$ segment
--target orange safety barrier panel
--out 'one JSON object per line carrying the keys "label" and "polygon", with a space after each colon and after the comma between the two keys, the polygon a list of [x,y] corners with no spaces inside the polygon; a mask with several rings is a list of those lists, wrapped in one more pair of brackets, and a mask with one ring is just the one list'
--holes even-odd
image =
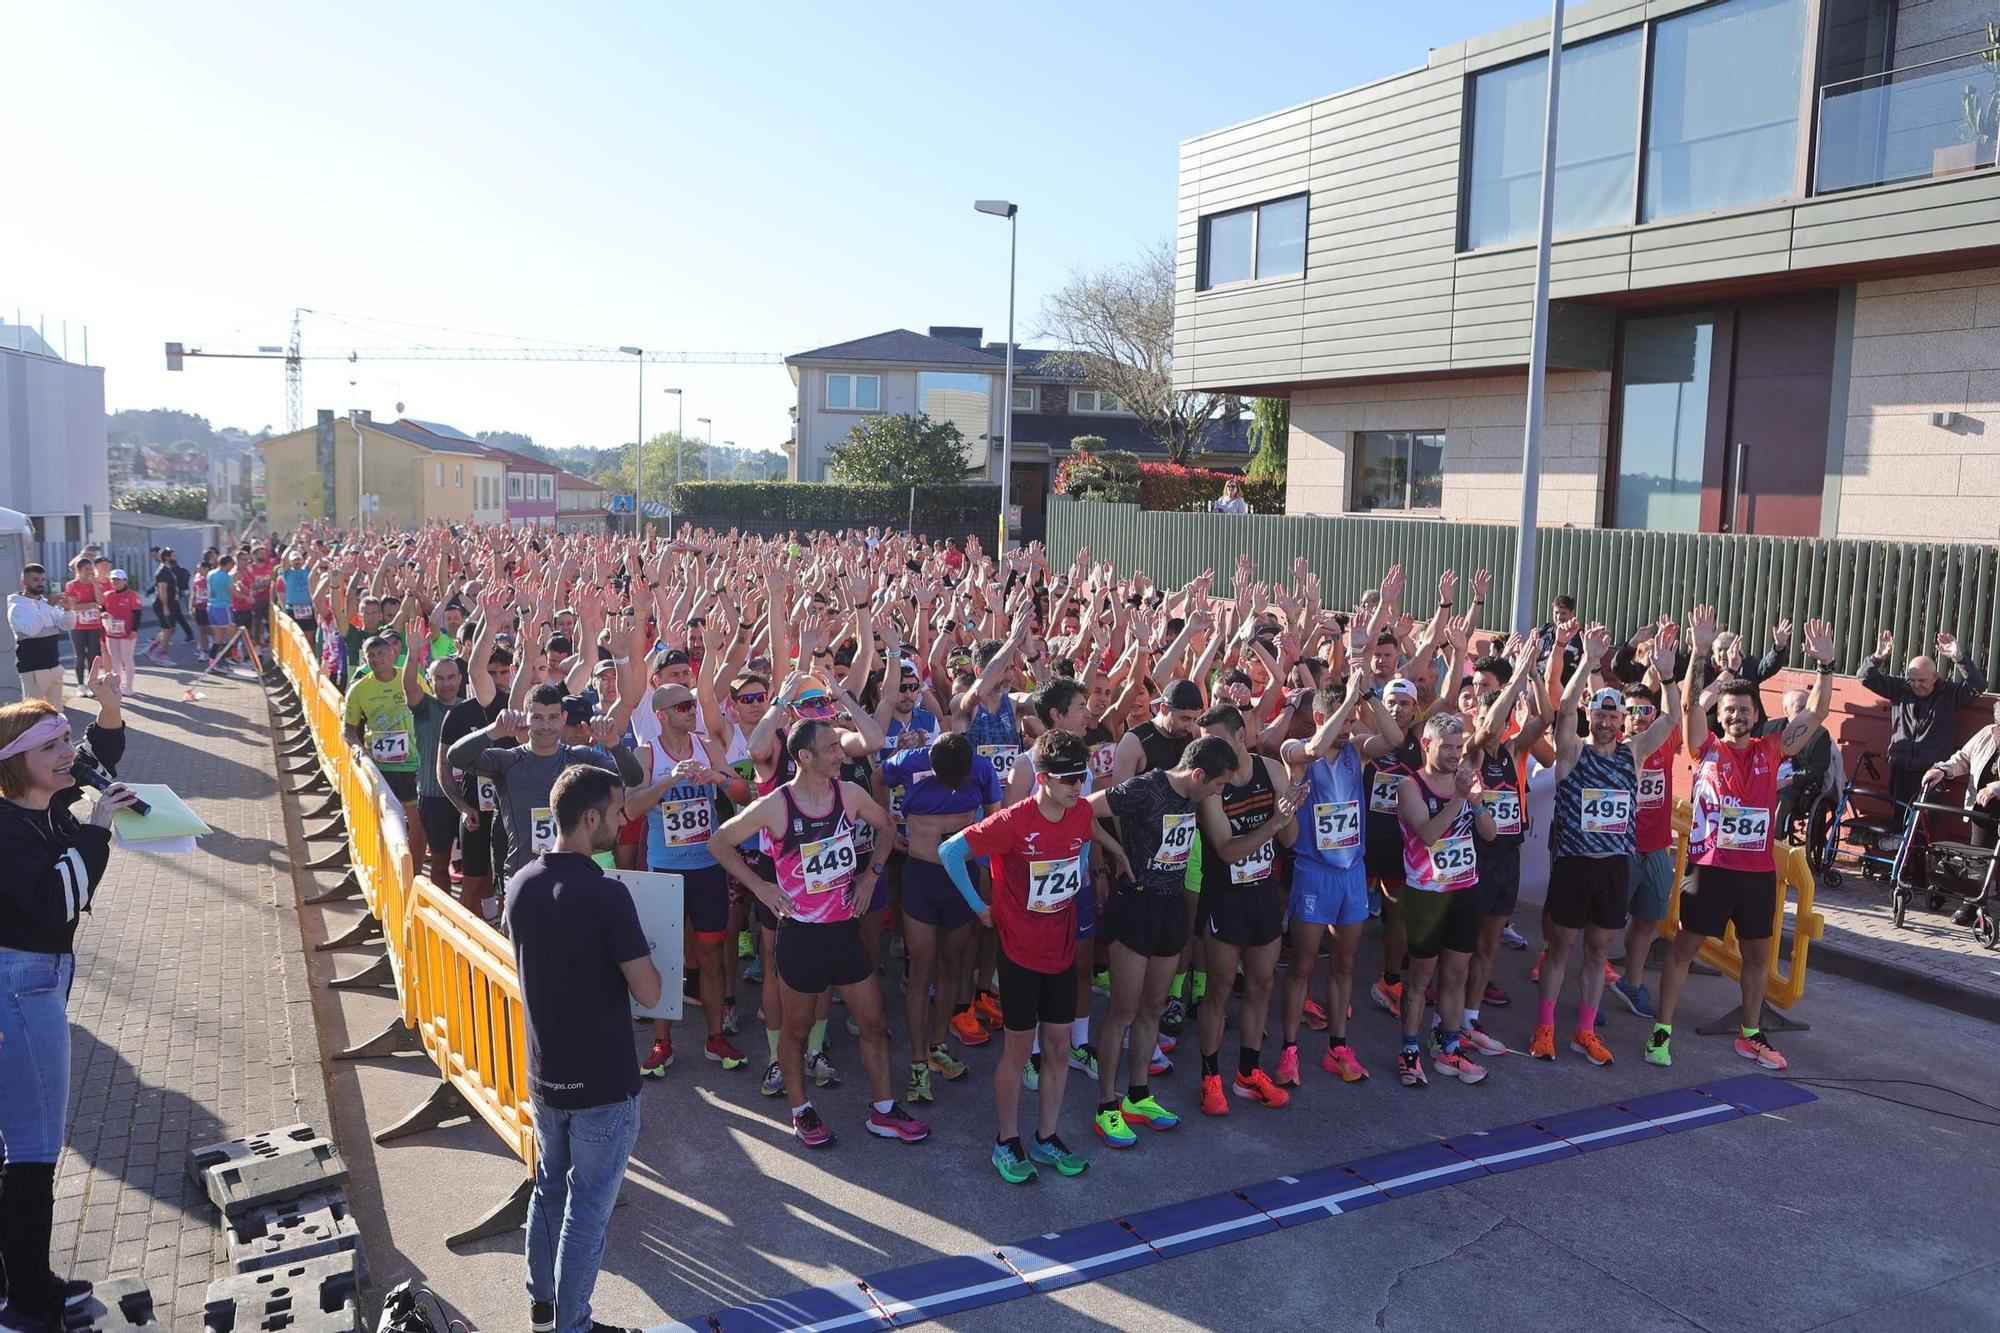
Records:
{"label": "orange safety barrier panel", "polygon": [[[1793,920],[1790,954],[1782,959],[1775,951],[1765,990],[1766,1002],[1781,1009],[1790,1009],[1804,994],[1810,944],[1823,936],[1823,916],[1814,908],[1816,881],[1802,848],[1780,843],[1774,850],[1779,933],[1781,937],[1789,898]],[[1680,892],[1688,877],[1687,860],[1692,818],[1690,805],[1684,800],[1675,802],[1672,823],[1675,835],[1675,875],[1667,915],[1659,928],[1663,938],[1679,934]],[[1740,979],[1742,960],[1733,925],[1719,938],[1708,938],[1697,957],[1733,979]]]}

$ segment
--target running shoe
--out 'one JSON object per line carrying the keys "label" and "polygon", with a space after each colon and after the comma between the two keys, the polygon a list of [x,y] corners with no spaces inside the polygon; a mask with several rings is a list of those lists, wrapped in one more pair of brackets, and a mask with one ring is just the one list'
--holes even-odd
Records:
{"label": "running shoe", "polygon": [[819,1148],[831,1144],[834,1139],[833,1131],[821,1118],[814,1107],[809,1104],[803,1110],[793,1114],[793,1127],[796,1137],[809,1148]]}
{"label": "running shoe", "polygon": [[1672,1063],[1670,1044],[1672,1035],[1666,1028],[1656,1026],[1648,1038],[1644,1054],[1647,1062],[1657,1066],[1670,1067]]}
{"label": "running shoe", "polygon": [[1092,973],[1091,984],[1094,993],[1109,996],[1111,987],[1111,979],[1108,969],[1099,969]]}
{"label": "running shoe", "polygon": [[1179,1038],[1171,1034],[1160,1032],[1156,1038],[1156,1049],[1161,1052],[1170,1054],[1178,1048]]}
{"label": "running shoe", "polygon": [[850,1015],[845,1021],[846,1030],[851,1035],[858,1036],[860,1033],[860,1028],[856,1019]]}
{"label": "running shoe", "polygon": [[763,981],[764,972],[762,959],[760,955],[752,958],[749,964],[742,972],[742,979],[746,984],[757,985]]}
{"label": "running shoe", "polygon": [[1601,1067],[1613,1063],[1614,1058],[1612,1053],[1593,1030],[1574,1032],[1570,1042],[1571,1050],[1585,1056],[1592,1065]]}
{"label": "running shoe", "polygon": [[1527,941],[1510,923],[1503,928],[1501,939],[1503,944],[1512,949],[1521,950],[1527,948]]}
{"label": "running shoe", "polygon": [[1182,999],[1175,997],[1167,1000],[1159,1025],[1159,1031],[1164,1034],[1177,1037],[1183,1030],[1187,1015],[1187,1007]]}
{"label": "running shoe", "polygon": [[967,1074],[968,1066],[953,1057],[945,1043],[940,1042],[934,1045],[928,1053],[928,1067],[947,1081],[955,1081]]}
{"label": "running shoe", "polygon": [[1313,1031],[1326,1031],[1329,1026],[1329,1020],[1325,1009],[1309,997],[1303,1004],[1302,1016],[1306,1025]]}
{"label": "running shoe", "polygon": [[1468,1058],[1461,1050],[1451,1050],[1438,1055],[1434,1062],[1437,1071],[1469,1085],[1483,1081],[1487,1075],[1487,1069]]}
{"label": "running shoe", "polygon": [[745,1054],[728,1040],[726,1036],[719,1035],[707,1039],[704,1050],[705,1057],[710,1061],[720,1063],[724,1070],[734,1070],[744,1065],[747,1061]]}
{"label": "running shoe", "polygon": [[905,1100],[913,1104],[934,1101],[935,1097],[931,1085],[931,1070],[928,1063],[911,1063],[907,1086]]}
{"label": "running shoe", "polygon": [[1539,983],[1543,963],[1547,956],[1545,948],[1537,954],[1537,959],[1530,969],[1528,980],[1532,983]]}
{"label": "running shoe", "polygon": [[1349,1083],[1365,1081],[1369,1076],[1350,1046],[1343,1042],[1330,1047],[1322,1059],[1321,1066],[1326,1072],[1337,1075]]}
{"label": "running shoe", "polygon": [[1512,1002],[1508,992],[1489,981],[1483,990],[1483,1005],[1493,1007],[1506,1007]]}
{"label": "running shoe", "polygon": [[1469,1045],[1483,1056],[1494,1057],[1506,1055],[1508,1049],[1505,1044],[1489,1034],[1478,1020],[1467,1023],[1461,1034],[1461,1044]]}
{"label": "running shoe", "polygon": [[761,1094],[767,1096],[778,1096],[785,1092],[785,1084],[781,1068],[778,1062],[773,1060],[769,1064],[760,1085]]}
{"label": "running shoe", "polygon": [[1768,1043],[1762,1032],[1758,1031],[1748,1036],[1739,1036],[1733,1044],[1738,1054],[1757,1063],[1761,1068],[1776,1071],[1784,1071],[1789,1065],[1784,1056]]}
{"label": "running shoe", "polygon": [[1157,1044],[1149,1062],[1149,1076],[1165,1076],[1173,1073],[1174,1063]]}
{"label": "running shoe", "polygon": [[1098,1058],[1094,1045],[1087,1043],[1071,1046],[1068,1053],[1068,1065],[1070,1069],[1086,1075],[1089,1079],[1096,1080],[1099,1076],[1099,1065]]}
{"label": "running shoe", "polygon": [[839,1086],[840,1076],[824,1050],[815,1050],[808,1053],[805,1063],[805,1071],[820,1087]]}
{"label": "running shoe", "polygon": [[1003,1180],[1011,1184],[1025,1184],[1037,1179],[1038,1169],[1034,1163],[1021,1157],[1009,1143],[995,1142],[990,1159],[996,1171]]}
{"label": "running shoe", "polygon": [[1634,1014],[1649,1019],[1657,1017],[1657,1010],[1647,987],[1642,983],[1634,986],[1622,979],[1612,984],[1611,989],[1624,1001]]}
{"label": "running shoe", "polygon": [[1040,1052],[1030,1054],[1029,1059],[1024,1063],[1021,1079],[1023,1086],[1030,1091],[1038,1091],[1040,1080]]}
{"label": "running shoe", "polygon": [[1113,1107],[1097,1113],[1093,1121],[1094,1132],[1112,1149],[1125,1149],[1134,1146],[1138,1137],[1127,1124],[1119,1107]]}
{"label": "running shoe", "polygon": [[1173,1129],[1180,1123],[1179,1117],[1165,1109],[1150,1094],[1136,1103],[1128,1097],[1121,1099],[1120,1110],[1125,1120],[1161,1132]]}
{"label": "running shoe", "polygon": [[739,1030],[739,1017],[735,1003],[725,1003],[720,1024],[722,1032],[726,1035],[736,1035]]}
{"label": "running shoe", "polygon": [[1554,1030],[1552,1025],[1538,1025],[1534,1030],[1529,1050],[1531,1057],[1551,1062],[1555,1060]]}
{"label": "running shoe", "polygon": [[1267,1108],[1275,1109],[1285,1106],[1290,1100],[1289,1094],[1279,1088],[1261,1068],[1255,1068],[1247,1075],[1239,1072],[1232,1081],[1232,1091],[1236,1097],[1257,1101]]}
{"label": "running shoe", "polygon": [[1033,1162],[1054,1167],[1061,1175],[1072,1177],[1083,1173],[1088,1167],[1087,1159],[1067,1148],[1057,1135],[1044,1140],[1037,1136],[1030,1142],[1029,1155]]}
{"label": "running shoe", "polygon": [[1274,1081],[1281,1086],[1297,1087],[1301,1085],[1297,1046],[1287,1046],[1281,1052]]}
{"label": "running shoe", "polygon": [[1604,965],[1604,980],[1607,987],[1614,984],[1620,979],[1620,974],[1614,966],[1607,960]]}
{"label": "running shoe", "polygon": [[1400,1018],[1403,993],[1403,982],[1385,983],[1379,976],[1370,987],[1370,995],[1374,1003],[1394,1017]]}
{"label": "running shoe", "polygon": [[754,939],[751,932],[747,929],[738,932],[737,945],[737,955],[739,959],[749,959],[755,956],[756,950]]}
{"label": "running shoe", "polygon": [[641,1075],[652,1078],[663,1078],[674,1061],[674,1054],[670,1037],[661,1037],[655,1041],[648,1055],[641,1065]]}
{"label": "running shoe", "polygon": [[948,1025],[950,1031],[963,1045],[974,1046],[986,1044],[991,1038],[986,1028],[975,1015],[974,1011],[969,1008],[952,1015]]}
{"label": "running shoe", "polygon": [[1001,1007],[997,998],[992,992],[982,990],[978,994],[971,1010],[980,1022],[990,1029],[1000,1029],[1003,1025],[1004,1019]]}
{"label": "running shoe", "polygon": [[1398,1075],[1403,1086],[1410,1088],[1421,1088],[1427,1086],[1427,1078],[1420,1052],[1405,1049],[1399,1052],[1397,1059]]}
{"label": "running shoe", "polygon": [[1204,1115],[1215,1116],[1227,1115],[1230,1110],[1228,1100],[1223,1090],[1221,1075],[1217,1074],[1203,1074],[1201,1082],[1200,1110]]}
{"label": "running shoe", "polygon": [[873,1136],[898,1139],[906,1143],[920,1142],[929,1137],[930,1131],[926,1124],[912,1116],[899,1104],[892,1101],[887,1112],[872,1109],[867,1124],[868,1132]]}

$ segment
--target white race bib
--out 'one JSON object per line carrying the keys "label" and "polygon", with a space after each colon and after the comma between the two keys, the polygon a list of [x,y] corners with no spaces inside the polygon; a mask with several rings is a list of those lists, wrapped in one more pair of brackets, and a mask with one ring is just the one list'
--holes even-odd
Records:
{"label": "white race bib", "polygon": [[1747,807],[1725,802],[1721,808],[1717,823],[1718,847],[1724,850],[1759,852],[1766,850],[1769,844],[1771,811],[1760,807]]}
{"label": "white race bib", "polygon": [[1328,851],[1352,848],[1359,845],[1361,840],[1361,819],[1358,801],[1315,803],[1312,808],[1315,848],[1321,851]]}
{"label": "white race bib", "polygon": [[1642,768],[1638,775],[1638,803],[1641,810],[1660,807],[1666,800],[1668,774],[1664,768],[1649,768]]}
{"label": "white race bib", "polygon": [[1154,868],[1168,870],[1185,867],[1189,861],[1196,830],[1196,818],[1193,812],[1161,815],[1161,844],[1152,861]]}
{"label": "white race bib", "polygon": [[1273,869],[1275,853],[1275,842],[1266,842],[1243,858],[1230,864],[1230,882],[1235,885],[1259,882],[1269,877]]}
{"label": "white race bib", "polygon": [[857,860],[853,837],[847,830],[821,841],[802,844],[799,849],[800,873],[806,892],[816,894],[832,892],[844,886],[853,877]]}
{"label": "white race bib", "polygon": [[1056,913],[1082,889],[1081,856],[1058,860],[1030,860],[1028,870],[1028,894],[1026,906],[1031,913]]}
{"label": "white race bib", "polygon": [[96,604],[88,604],[79,607],[76,612],[78,628],[95,628],[101,621],[101,610]]}
{"label": "white race bib", "polygon": [[493,776],[481,774],[476,777],[475,782],[477,808],[483,812],[494,812],[497,808],[497,785]]}
{"label": "white race bib", "polygon": [[395,730],[378,733],[370,742],[370,756],[377,764],[399,764],[408,762],[410,755],[408,731]]}
{"label": "white race bib", "polygon": [[1428,851],[1435,880],[1440,887],[1456,887],[1472,881],[1476,874],[1476,854],[1472,838],[1468,834],[1444,837],[1429,846]]}
{"label": "white race bib", "polygon": [[128,622],[118,617],[105,616],[104,621],[105,634],[109,637],[126,637],[130,631]]}
{"label": "white race bib", "polygon": [[1018,746],[1005,744],[994,744],[977,746],[976,753],[986,757],[992,765],[998,777],[1003,784],[1007,782],[1011,774],[1011,770],[1019,751]]}
{"label": "white race bib", "polygon": [[545,854],[556,850],[557,834],[557,825],[555,813],[551,807],[536,807],[531,811],[530,850],[536,854]]}
{"label": "white race bib", "polygon": [[1583,788],[1580,795],[1580,812],[1583,832],[1598,834],[1623,834],[1629,831],[1631,815],[1631,794],[1623,789]]}
{"label": "white race bib", "polygon": [[1091,748],[1089,764],[1093,776],[1100,779],[1107,777],[1112,773],[1115,759],[1116,745],[1111,742],[1103,742]]}
{"label": "white race bib", "polygon": [[1399,808],[1399,796],[1402,779],[1400,775],[1378,770],[1373,776],[1370,784],[1369,807],[1373,813],[1395,814]]}
{"label": "white race bib", "polygon": [[1511,789],[1487,790],[1483,795],[1483,803],[1494,819],[1497,835],[1519,835],[1522,831],[1522,818],[1519,794]]}
{"label": "white race bib", "polygon": [[707,842],[711,830],[710,816],[711,804],[706,798],[664,802],[661,808],[662,827],[665,841],[670,847],[683,847]]}

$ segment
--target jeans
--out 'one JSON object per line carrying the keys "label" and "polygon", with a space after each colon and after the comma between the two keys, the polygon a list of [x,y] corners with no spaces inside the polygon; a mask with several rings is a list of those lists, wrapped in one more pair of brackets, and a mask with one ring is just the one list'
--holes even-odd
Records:
{"label": "jeans", "polygon": [[65,1008],[74,968],[74,955],[37,953],[0,948],[0,1147],[7,1162],[55,1164],[63,1147],[71,1061],[71,1043]]}
{"label": "jeans", "polygon": [[535,1178],[527,1225],[527,1292],[532,1302],[555,1302],[557,1333],[588,1333],[592,1325],[590,1300],[604,1249],[606,1230],[639,1128],[639,1096],[583,1110],[560,1110],[535,1099],[532,1104],[537,1151]]}

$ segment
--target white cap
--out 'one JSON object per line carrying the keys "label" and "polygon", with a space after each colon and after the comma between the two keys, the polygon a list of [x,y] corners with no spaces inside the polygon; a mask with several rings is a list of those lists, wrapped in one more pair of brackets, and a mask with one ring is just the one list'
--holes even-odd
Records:
{"label": "white cap", "polygon": [[113,579],[129,579],[125,570],[114,568],[109,575]]}
{"label": "white cap", "polygon": [[1607,687],[1594,692],[1590,706],[1592,710],[1608,710],[1615,711],[1622,710],[1624,706],[1624,695],[1619,691]]}

